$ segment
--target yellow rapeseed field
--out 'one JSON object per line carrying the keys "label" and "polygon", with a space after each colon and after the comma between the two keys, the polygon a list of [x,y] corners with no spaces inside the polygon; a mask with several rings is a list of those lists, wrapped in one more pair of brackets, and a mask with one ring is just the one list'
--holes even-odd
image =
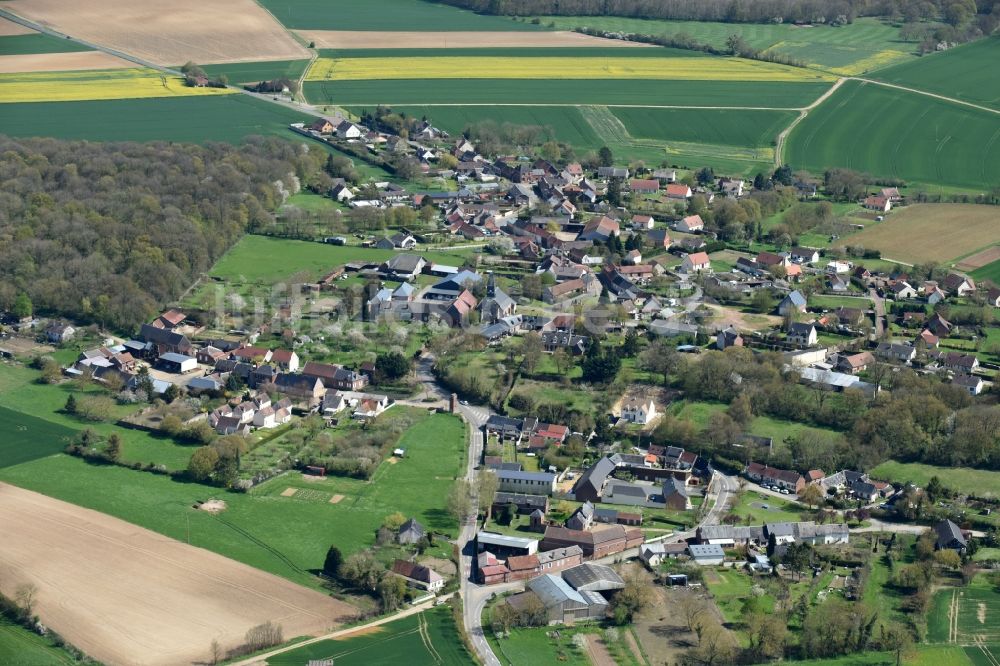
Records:
{"label": "yellow rapeseed field", "polygon": [[869,71],[886,67],[895,63],[904,61],[910,58],[911,54],[906,52],[888,49],[876,53],[866,58],[857,61],[847,66],[830,69],[833,73],[844,76],[853,76],[863,74]]}
{"label": "yellow rapeseed field", "polygon": [[155,70],[142,68],[64,72],[43,72],[8,74],[0,74],[0,103],[62,101],[76,101],[164,97],[184,95],[211,95],[228,94],[234,91],[226,89],[194,88],[185,86],[182,79],[161,74]]}
{"label": "yellow rapeseed field", "polygon": [[752,81],[829,81],[835,78],[824,73],[765,62],[735,58],[593,57],[467,57],[443,56],[395,58],[390,57],[318,59],[309,70],[306,80],[449,79],[479,78],[484,79],[622,79]]}

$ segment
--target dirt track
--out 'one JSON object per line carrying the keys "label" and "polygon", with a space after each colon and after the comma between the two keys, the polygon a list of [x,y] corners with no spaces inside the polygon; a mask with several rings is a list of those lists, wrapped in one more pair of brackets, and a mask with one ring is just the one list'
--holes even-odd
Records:
{"label": "dirt track", "polygon": [[511,31],[506,32],[401,32],[355,31],[299,30],[297,33],[307,41],[314,42],[318,48],[362,49],[369,48],[475,48],[498,47],[601,47],[645,47],[648,45],[620,40],[606,39],[568,31],[536,32]]}
{"label": "dirt track", "polygon": [[119,50],[165,66],[178,66],[190,60],[201,64],[258,60],[308,59],[310,53],[295,41],[290,34],[253,0],[170,0],[160,3],[136,2],[129,0],[13,0],[2,5],[4,9],[70,36]]}
{"label": "dirt track", "polygon": [[208,660],[211,641],[216,638],[225,649],[240,644],[248,628],[268,620],[281,624],[286,638],[325,633],[354,614],[353,608],[319,593],[213,553],[187,545],[117,519],[0,482],[0,590],[10,597],[21,583],[32,583],[38,587],[36,610],[42,620],[82,650],[108,664],[179,665]]}
{"label": "dirt track", "polygon": [[33,72],[94,70],[135,67],[135,64],[99,51],[40,54],[0,55],[0,73],[16,73]]}
{"label": "dirt track", "polygon": [[16,23],[0,17],[0,36],[10,36],[30,34],[34,34],[35,31]]}

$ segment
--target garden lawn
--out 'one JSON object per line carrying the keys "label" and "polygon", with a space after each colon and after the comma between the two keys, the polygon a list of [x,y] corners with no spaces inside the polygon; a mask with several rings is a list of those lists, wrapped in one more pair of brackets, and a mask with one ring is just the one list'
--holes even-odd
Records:
{"label": "garden lawn", "polygon": [[556,383],[519,379],[511,394],[524,394],[534,399],[536,405],[551,403],[563,405],[570,410],[576,410],[586,413],[593,413],[595,402],[594,389],[575,384],[564,386]]}
{"label": "garden lawn", "polygon": [[995,36],[922,57],[916,60],[880,71],[875,78],[892,83],[931,92],[1000,110],[1000,77],[996,77],[996,63],[1000,61],[1000,36]]}
{"label": "garden lawn", "polygon": [[377,2],[363,3],[352,0],[262,0],[261,4],[287,27],[295,29],[376,31],[516,31],[541,30],[540,26],[513,21],[506,18],[482,15],[441,4],[425,2],[421,0],[381,0]]}
{"label": "garden lawn", "polygon": [[[973,662],[962,647],[954,646],[937,646],[917,645],[914,654],[905,658],[901,661],[904,666],[978,666],[978,662]],[[803,666],[885,666],[889,664],[895,664],[895,655],[885,652],[868,652],[829,659],[800,661],[794,662]],[[984,661],[982,665],[986,666],[990,663]]]}
{"label": "garden lawn", "polygon": [[318,642],[267,659],[267,663],[273,666],[300,666],[308,662],[329,660],[339,666],[367,666],[371,664],[403,663],[414,666],[432,665],[449,666],[471,666],[475,662],[464,647],[455,625],[450,607],[442,606],[342,638]]}
{"label": "garden lawn", "polygon": [[71,655],[62,649],[55,646],[50,638],[40,636],[0,616],[0,663],[15,666],[58,666],[78,663]]}
{"label": "garden lawn", "polygon": [[[876,177],[903,179],[910,185],[983,191],[996,186],[995,174],[1000,172],[1000,131],[997,114],[958,105],[926,96],[858,81],[847,81],[829,98],[812,111],[790,134],[783,158],[786,162],[819,174],[832,167],[842,167],[870,173]],[[852,239],[852,244],[877,247],[859,240],[867,231]],[[905,260],[894,252],[891,257]]]}
{"label": "garden lawn", "polygon": [[248,135],[276,135],[288,138],[295,137],[287,128],[290,123],[307,121],[311,116],[242,95],[225,95],[216,97],[191,97],[65,102],[14,103],[0,104],[0,126],[5,134],[18,137],[47,136],[63,139],[82,139],[94,141],[145,141],[158,140],[196,142],[216,141],[232,143],[242,142]]}
{"label": "garden lawn", "polygon": [[819,294],[820,295],[813,295],[809,297],[809,307],[833,310],[841,307],[854,308],[862,310],[869,310],[872,306],[870,299],[866,296],[860,296],[856,297]]}
{"label": "garden lawn", "polygon": [[[209,273],[212,277],[234,282],[250,282],[270,285],[283,281],[299,273],[306,273],[314,280],[338,266],[353,261],[384,262],[396,253],[392,250],[352,247],[251,235],[246,235],[219,260]],[[419,248],[411,253],[419,254],[429,261],[461,266],[466,258],[461,254],[422,252]]]}
{"label": "garden lawn", "polygon": [[513,629],[507,638],[497,638],[491,630],[486,629],[488,641],[503,664],[529,664],[541,666],[555,666],[563,664],[570,666],[587,666],[591,664],[585,649],[581,649],[573,643],[573,637],[578,634],[600,634],[600,628],[595,626],[582,626],[578,627],[559,627],[558,638],[550,638],[547,634],[552,630],[546,627]]}
{"label": "garden lawn", "polygon": [[76,432],[63,426],[32,416],[6,408],[0,407],[0,442],[0,467],[5,467],[47,456],[60,452],[75,438]]}
{"label": "garden lawn", "polygon": [[802,513],[808,510],[803,506],[791,501],[761,494],[751,490],[747,490],[740,495],[738,503],[733,507],[732,512],[742,517],[750,516],[750,524],[762,524],[780,522],[797,522],[802,520]]}
{"label": "garden lawn", "polygon": [[723,412],[727,409],[727,405],[720,403],[699,402],[687,400],[683,400],[673,404],[670,408],[675,417],[685,419],[692,421],[700,428],[705,428],[713,415],[717,413]]}
{"label": "garden lawn", "polygon": [[[396,464],[382,463],[371,483],[352,479],[331,478],[311,483],[295,472],[280,476],[244,495],[194,483],[176,482],[167,477],[117,467],[93,465],[65,455],[55,455],[0,470],[0,479],[78,505],[97,510],[287,578],[301,584],[317,587],[319,581],[308,571],[320,568],[329,545],[337,545],[347,555],[373,543],[375,531],[386,516],[397,511],[417,518],[429,529],[454,534],[458,523],[445,511],[445,502],[452,483],[464,467],[466,437],[465,426],[454,416],[442,414],[428,416],[405,433],[399,444],[408,450],[406,459]],[[211,498],[224,499],[229,508],[217,516],[193,509],[194,503]],[[311,490],[304,499],[280,496],[289,487]],[[334,505],[328,501],[336,493],[345,497]]]}
{"label": "garden lawn", "polygon": [[970,493],[980,497],[1000,497],[1000,472],[967,468],[942,467],[918,463],[904,463],[888,460],[869,471],[873,477],[899,483],[912,482],[920,487],[925,487],[932,476],[938,476],[944,485],[952,490]]}
{"label": "garden lawn", "polygon": [[751,595],[752,579],[745,573],[739,570],[731,569],[712,569],[710,574],[705,577],[705,583],[713,595],[715,602],[727,623],[739,623],[743,622],[742,609],[743,601]]}

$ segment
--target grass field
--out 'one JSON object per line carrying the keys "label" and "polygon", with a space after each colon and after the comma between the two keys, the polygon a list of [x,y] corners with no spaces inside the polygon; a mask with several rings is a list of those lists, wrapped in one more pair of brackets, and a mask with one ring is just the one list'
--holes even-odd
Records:
{"label": "grass field", "polygon": [[789,500],[780,499],[748,490],[740,495],[739,501],[732,509],[733,513],[743,517],[749,516],[752,524],[760,524],[780,522],[796,522],[802,519],[803,507]]}
{"label": "grass field", "polygon": [[876,68],[914,59],[914,44],[903,42],[898,38],[899,28],[875,19],[857,19],[850,25],[838,27],[818,26],[813,27],[788,24],[751,24],[633,19],[614,17],[579,16],[575,17],[542,17],[542,22],[547,25],[551,22],[559,29],[571,29],[584,26],[611,31],[659,35],[685,33],[701,43],[706,43],[718,48],[725,48],[727,37],[737,33],[752,46],[789,56],[815,67],[846,75],[856,75]]}
{"label": "grass field", "polygon": [[235,92],[227,89],[186,87],[180,77],[170,77],[151,69],[130,68],[126,69],[80,71],[74,72],[43,72],[8,74],[0,74],[0,103],[50,102],[195,96],[219,96]]}
{"label": "grass field", "polygon": [[145,141],[158,140],[195,142],[215,141],[239,143],[248,135],[275,135],[294,137],[287,128],[289,123],[307,120],[309,116],[242,95],[225,95],[121,100],[0,104],[0,126],[5,134],[13,136],[49,136],[64,139],[81,139],[97,141]]}
{"label": "grass field", "polygon": [[338,666],[365,666],[372,664],[405,663],[414,666],[434,665],[449,666],[470,666],[475,663],[461,642],[449,607],[439,607],[356,634],[335,640],[322,641],[267,659],[269,666],[300,666],[312,660],[322,660],[329,659]]}
{"label": "grass field", "polygon": [[29,631],[0,616],[0,663],[15,666],[58,666],[78,663],[71,655],[53,644],[49,638],[43,637]]}
{"label": "grass field", "polygon": [[1000,36],[995,36],[922,57],[914,61],[892,67],[879,72],[875,78],[889,82],[935,93],[1000,110],[1000,77],[996,77],[996,64],[1000,59]]}
{"label": "grass field", "polygon": [[283,78],[297,80],[305,70],[309,60],[289,60],[287,61],[273,61],[217,64],[201,66],[209,77],[225,74],[231,84],[256,83],[262,81]]}
{"label": "grass field", "polygon": [[0,467],[7,467],[60,452],[71,442],[75,435],[75,430],[0,406],[0,431],[3,435],[0,439]]}
{"label": "grass field", "polygon": [[[71,391],[79,399],[80,395],[102,393],[95,385],[81,392],[67,381],[57,385],[40,384],[35,381],[39,373],[24,367],[4,364],[0,366],[0,416],[14,429],[11,438],[5,437],[0,445],[0,467],[9,459],[11,465],[61,451],[76,431],[89,427],[104,437],[115,431],[122,438],[122,460],[163,465],[172,471],[185,468],[192,452],[193,447],[180,445],[168,438],[157,437],[146,431],[119,428],[111,423],[84,422],[61,411]],[[135,406],[116,405],[112,411],[112,418],[119,419],[136,410]],[[30,433],[42,433],[45,437],[44,441],[35,441]],[[18,426],[26,426],[25,437],[18,437]]]}
{"label": "grass field", "polygon": [[444,5],[416,0],[381,0],[371,3],[360,3],[353,0],[262,0],[261,4],[287,27],[297,29],[383,31],[418,31],[422,30],[445,31],[488,31],[537,30],[542,28],[531,24],[515,22],[505,18],[480,15]]}
{"label": "grass field", "polygon": [[925,487],[931,477],[937,475],[945,486],[956,491],[966,492],[982,497],[1000,497],[1000,472],[967,468],[940,467],[917,463],[902,463],[888,460],[869,471],[873,477],[899,483],[912,482],[921,487]]}
{"label": "grass field", "polygon": [[[390,250],[332,245],[249,235],[243,238],[214,265],[209,275],[229,281],[274,284],[301,272],[306,272],[315,279],[333,268],[346,262],[363,260],[377,262],[385,261],[395,253]],[[465,258],[460,254],[416,252],[429,260],[452,265],[461,265]],[[260,257],[270,257],[269,261],[261,262]]]}
{"label": "grass field", "polygon": [[[978,666],[978,662],[971,660],[963,648],[955,646],[933,646],[919,645],[914,648],[915,654],[905,657],[901,662],[906,666]],[[886,666],[895,663],[895,657],[892,653],[878,652],[870,652],[829,659],[799,661],[795,663],[805,666]],[[983,666],[988,666],[988,662],[983,662]]]}
{"label": "grass field", "polygon": [[616,105],[705,106],[733,107],[766,105],[775,108],[798,108],[808,105],[830,87],[827,83],[803,82],[677,81],[659,81],[653,86],[649,81],[625,79],[579,80],[539,79],[497,79],[479,78],[463,80],[459,86],[453,80],[409,79],[353,81],[314,81],[304,83],[305,94],[312,103],[346,105],[427,105],[486,104],[571,105],[601,104]]}
{"label": "grass field", "polygon": [[68,39],[61,39],[41,33],[34,33],[24,35],[0,36],[0,56],[11,55],[55,53],[86,51],[92,50],[87,47]]}
{"label": "grass field", "polygon": [[[466,433],[460,419],[442,414],[425,417],[406,432],[399,444],[408,450],[405,462],[381,465],[371,483],[350,479],[333,478],[309,483],[296,472],[277,477],[244,495],[118,467],[98,466],[61,454],[0,469],[0,479],[77,505],[97,510],[315,588],[317,581],[307,570],[320,568],[329,545],[336,544],[347,554],[374,543],[374,532],[386,516],[397,511],[415,517],[430,529],[453,533],[457,525],[445,510],[445,497],[464,464]],[[224,499],[229,508],[217,516],[193,509],[194,503],[214,497]],[[309,501],[280,496],[289,487],[323,492],[324,500]],[[344,500],[332,505],[325,498],[334,494],[344,495]]]}
{"label": "grass field", "polygon": [[407,79],[465,79],[472,73],[488,73],[491,79],[546,79],[603,80],[607,79],[648,80],[770,81],[801,82],[831,81],[831,77],[803,69],[759,61],[728,57],[708,58],[669,57],[655,56],[657,50],[651,49],[649,57],[571,56],[488,57],[434,56],[347,58],[319,58],[311,65],[306,76],[307,81],[329,81]]}
{"label": "grass field", "polygon": [[916,94],[855,81],[848,81],[795,128],[789,137],[785,158],[787,163],[819,173],[830,167],[846,167],[879,176],[900,178],[910,183],[989,189],[996,186],[996,174],[1000,172],[1000,125],[997,114],[964,107]]}
{"label": "grass field", "polygon": [[[1000,212],[995,207],[966,204],[918,204],[894,211],[883,222],[871,225],[849,238],[850,245],[881,250],[885,257],[910,263],[933,261],[944,263],[957,259],[996,241],[1000,219]],[[941,244],[940,239],[946,235],[948,243]]]}

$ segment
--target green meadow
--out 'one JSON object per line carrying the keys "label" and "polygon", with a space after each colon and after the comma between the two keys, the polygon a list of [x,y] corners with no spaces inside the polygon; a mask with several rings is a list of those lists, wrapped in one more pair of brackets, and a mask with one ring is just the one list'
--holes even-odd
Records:
{"label": "green meadow", "polygon": [[66,666],[78,663],[70,654],[55,645],[50,638],[38,635],[0,616],[0,663],[11,666]]}
{"label": "green meadow", "polygon": [[969,108],[921,95],[858,81],[848,81],[832,96],[808,115],[790,134],[784,162],[820,174],[830,167],[845,167],[883,177],[900,178],[909,184],[938,185],[987,190],[996,186],[996,174],[1000,172],[1000,125],[996,114]]}
{"label": "green meadow", "polygon": [[564,17],[541,17],[544,25],[554,24],[557,29],[570,29],[588,27],[609,31],[659,35],[687,34],[698,42],[724,50],[729,35],[737,34],[755,48],[774,52],[795,58],[817,68],[830,70],[849,69],[852,74],[915,59],[915,44],[900,40],[898,27],[874,18],[861,18],[846,26],[803,26],[791,24],[754,24],[636,19],[605,16],[568,16]]}
{"label": "green meadow", "polygon": [[1000,260],[990,263],[975,270],[970,274],[977,280],[990,280],[995,284],[1000,285]]}
{"label": "green meadow", "polygon": [[[304,585],[317,587],[318,581],[309,571],[320,568],[329,545],[335,544],[347,554],[371,545],[382,519],[396,511],[415,517],[430,529],[453,535],[458,523],[445,511],[446,496],[465,463],[466,429],[455,416],[413,410],[424,417],[405,433],[399,444],[407,450],[407,459],[396,464],[383,463],[371,482],[338,478],[307,482],[298,473],[289,472],[243,494],[114,466],[92,465],[80,459],[60,454],[0,469],[0,480],[114,516],[179,540],[186,541]],[[196,503],[212,498],[225,500],[228,508],[217,516],[193,508]],[[281,495],[289,488],[304,489],[303,499]],[[344,496],[337,504],[329,501],[336,494]]]}
{"label": "green meadow", "polygon": [[904,463],[893,461],[887,461],[870,470],[872,477],[898,483],[911,482],[921,487],[925,487],[933,476],[937,476],[946,487],[956,491],[968,492],[980,497],[997,497],[1000,493],[1000,472],[967,468],[942,467],[918,463]]}
{"label": "green meadow", "polygon": [[755,147],[773,145],[778,133],[790,124],[797,114],[790,111],[673,109],[610,107],[613,114],[621,120],[631,136],[669,142],[673,141]]}
{"label": "green meadow", "polygon": [[[227,281],[274,284],[303,272],[307,273],[314,279],[347,262],[356,261],[382,262],[394,255],[395,251],[351,246],[335,246],[321,243],[272,238],[263,236],[246,235],[222,257],[211,270],[210,276]],[[461,253],[422,252],[418,249],[412,253],[419,254],[429,261],[460,266],[467,257]],[[261,261],[261,257],[267,257],[268,261]]]}

